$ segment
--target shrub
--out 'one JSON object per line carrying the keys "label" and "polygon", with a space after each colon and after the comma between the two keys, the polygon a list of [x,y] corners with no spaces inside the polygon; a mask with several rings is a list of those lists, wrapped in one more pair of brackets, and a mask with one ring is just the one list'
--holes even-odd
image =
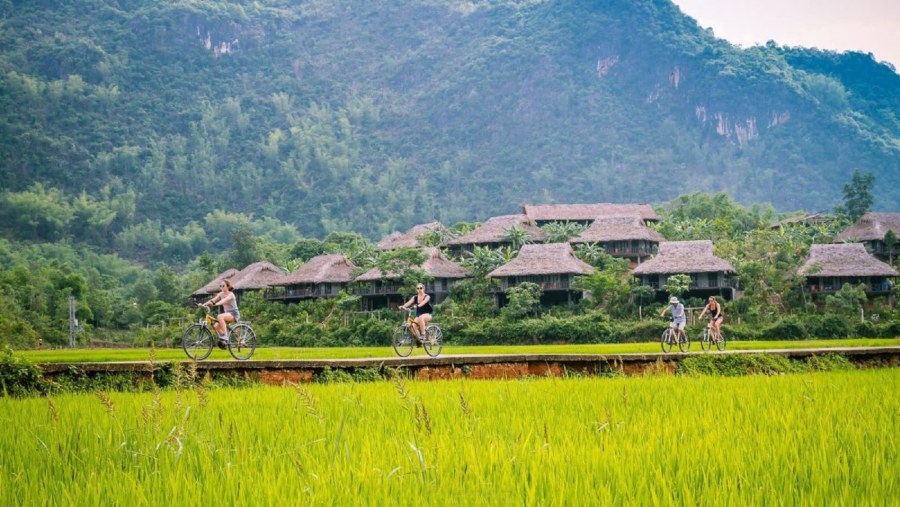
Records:
{"label": "shrub", "polygon": [[466,344],[497,344],[580,343],[601,343],[610,342],[611,330],[607,317],[599,312],[577,316],[557,317],[546,315],[539,318],[511,321],[504,319],[484,319],[453,331],[454,341]]}
{"label": "shrub", "polygon": [[782,319],[774,324],[763,329],[762,334],[759,338],[765,340],[798,340],[807,339],[809,335],[806,328],[798,318],[794,317],[787,317]]}
{"label": "shrub", "polygon": [[845,317],[833,314],[826,314],[825,316],[809,319],[809,330],[811,337],[824,339],[833,338],[842,338],[851,336],[853,332],[853,325],[849,317]]}
{"label": "shrub", "polygon": [[890,320],[892,321],[881,322],[876,325],[877,329],[877,336],[887,338],[892,337],[896,337],[900,336],[900,320]]}
{"label": "shrub", "polygon": [[758,326],[754,326],[743,324],[723,324],[721,329],[727,340],[749,341],[762,339],[763,332]]}
{"label": "shrub", "polygon": [[854,336],[859,337],[871,338],[879,336],[879,331],[877,327],[873,322],[866,321],[855,323],[854,330]]}
{"label": "shrub", "polygon": [[44,379],[40,368],[25,359],[14,354],[10,348],[4,347],[0,352],[0,392],[5,396],[22,396],[34,394],[42,394],[48,391],[49,383]]}
{"label": "shrub", "polygon": [[658,339],[667,326],[667,322],[657,319],[641,320],[643,321],[618,323],[612,327],[610,341],[614,343],[643,342]]}
{"label": "shrub", "polygon": [[508,303],[501,311],[502,315],[510,320],[519,319],[527,316],[536,314],[540,309],[540,300],[542,292],[541,287],[537,284],[530,282],[522,282],[517,286],[507,289],[506,294],[508,299]]}
{"label": "shrub", "polygon": [[331,383],[350,383],[354,381],[353,377],[346,370],[335,370],[327,366],[319,372],[313,375],[313,380],[318,383],[328,384]]}

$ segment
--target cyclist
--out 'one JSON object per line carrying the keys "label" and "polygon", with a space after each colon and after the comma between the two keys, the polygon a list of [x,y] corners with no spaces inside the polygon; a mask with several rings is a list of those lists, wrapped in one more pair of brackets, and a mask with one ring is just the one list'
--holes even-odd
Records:
{"label": "cyclist", "polygon": [[415,305],[416,311],[416,317],[414,321],[420,329],[421,333],[417,333],[413,330],[414,334],[418,337],[424,337],[426,324],[432,320],[432,307],[430,303],[430,296],[424,292],[425,286],[419,282],[416,287],[417,293],[404,304],[399,307],[405,309]]}
{"label": "cyclist", "polygon": [[685,330],[686,320],[686,316],[684,306],[679,302],[678,298],[674,296],[670,298],[669,305],[661,312],[660,317],[664,316],[667,311],[671,314],[677,333],[680,338],[677,340],[680,342],[682,338],[686,338]]}
{"label": "cyclist", "polygon": [[714,339],[717,340],[720,335],[720,326],[724,319],[724,315],[721,304],[719,304],[717,300],[713,295],[708,298],[708,303],[702,311],[699,317],[701,320],[708,311],[710,315],[712,328],[714,332]]}
{"label": "cyclist", "polygon": [[207,307],[216,306],[221,306],[222,310],[217,317],[214,328],[218,335],[220,348],[225,342],[228,322],[237,322],[240,318],[240,313],[238,309],[236,297],[233,291],[233,287],[229,280],[224,280],[221,286],[221,290],[218,294],[208,301],[199,305]]}

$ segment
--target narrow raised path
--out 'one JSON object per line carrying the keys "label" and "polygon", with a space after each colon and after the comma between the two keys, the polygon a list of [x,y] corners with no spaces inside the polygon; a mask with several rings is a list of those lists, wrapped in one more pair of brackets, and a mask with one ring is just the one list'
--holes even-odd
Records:
{"label": "narrow raised path", "polygon": [[[577,354],[474,354],[442,355],[436,358],[420,355],[405,358],[397,357],[347,359],[311,359],[228,361],[218,360],[196,362],[197,371],[202,374],[219,375],[241,375],[272,384],[311,381],[314,375],[326,369],[351,371],[367,368],[403,368],[419,379],[480,378],[515,378],[525,376],[556,376],[574,373],[593,375],[617,371],[628,375],[641,374],[649,370],[672,371],[684,358],[704,355],[721,356],[770,354],[798,360],[821,355],[842,355],[859,367],[878,366],[900,366],[900,346],[860,347],[741,350],[719,352],[661,353]],[[131,361],[114,362],[87,362],[45,363],[40,365],[45,375],[51,377],[75,370],[91,375],[126,373],[148,374],[171,362]]]}

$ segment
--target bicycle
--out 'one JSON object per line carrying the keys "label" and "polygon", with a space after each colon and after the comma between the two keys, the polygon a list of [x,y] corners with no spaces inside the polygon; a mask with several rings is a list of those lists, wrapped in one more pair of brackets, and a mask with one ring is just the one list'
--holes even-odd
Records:
{"label": "bicycle", "polygon": [[[214,339],[219,339],[213,326],[216,320],[211,314],[209,308],[205,308],[206,315],[197,322],[191,325],[184,331],[182,339],[182,348],[190,359],[201,361],[207,358],[213,351]],[[256,334],[249,322],[238,321],[229,325],[224,340],[221,340],[220,347],[227,348],[232,356],[237,360],[248,360],[254,353],[257,341]]]}
{"label": "bicycle", "polygon": [[711,349],[713,343],[719,351],[724,351],[726,347],[726,339],[720,328],[718,332],[715,332],[712,326],[713,319],[708,319],[708,323],[701,337],[701,347],[705,352]]}
{"label": "bicycle", "polygon": [[673,346],[677,344],[679,349],[682,353],[686,353],[690,347],[690,341],[686,332],[684,333],[683,338],[679,338],[680,334],[677,331],[674,319],[670,319],[669,325],[664,331],[661,336],[661,344],[663,352],[668,353],[672,350]]}
{"label": "bicycle", "polygon": [[420,332],[418,326],[415,322],[415,313],[414,309],[407,308],[402,310],[406,312],[406,319],[394,330],[392,340],[392,345],[395,352],[398,356],[405,357],[410,355],[417,341],[422,345],[428,355],[432,357],[436,357],[440,354],[443,345],[442,340],[442,331],[439,324],[432,322],[425,326],[425,334],[424,338],[420,336]]}

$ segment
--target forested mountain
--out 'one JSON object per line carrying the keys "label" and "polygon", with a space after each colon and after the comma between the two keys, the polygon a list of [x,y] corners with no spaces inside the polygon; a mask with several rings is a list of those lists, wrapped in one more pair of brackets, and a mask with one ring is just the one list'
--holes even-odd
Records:
{"label": "forested mountain", "polygon": [[2,230],[8,237],[53,241],[70,237],[104,247],[139,251],[144,240],[166,232],[189,243],[220,217],[252,220],[266,233],[321,237],[333,230],[353,230],[371,237],[437,219],[447,223],[509,213],[526,202],[662,201],[693,190],[726,191],[742,202],[769,201],[781,209],[830,210],[854,168],[876,174],[875,207],[898,209],[900,189],[891,183],[900,171],[900,75],[867,55],[770,46],[739,49],[702,29],[668,0],[545,1],[529,0],[235,0],[82,0],[0,0],[0,188],[4,193]]}

